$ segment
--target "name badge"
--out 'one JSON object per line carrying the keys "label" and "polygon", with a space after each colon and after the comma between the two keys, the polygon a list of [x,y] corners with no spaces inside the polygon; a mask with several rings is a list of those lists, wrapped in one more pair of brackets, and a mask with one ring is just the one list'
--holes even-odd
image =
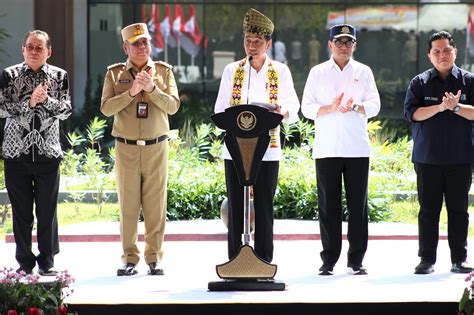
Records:
{"label": "name badge", "polygon": [[123,79],[119,80],[119,83],[130,83],[130,80],[128,79]]}
{"label": "name badge", "polygon": [[137,105],[137,118],[142,119],[147,118],[148,116],[148,103],[144,102],[138,102]]}

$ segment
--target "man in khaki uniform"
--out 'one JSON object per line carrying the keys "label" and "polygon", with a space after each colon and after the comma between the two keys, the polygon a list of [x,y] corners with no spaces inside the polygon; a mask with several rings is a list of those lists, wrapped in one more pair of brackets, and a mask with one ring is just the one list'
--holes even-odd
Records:
{"label": "man in khaki uniform", "polygon": [[140,252],[137,246],[137,227],[140,209],[143,210],[145,226],[145,249],[144,258],[149,267],[148,275],[163,275],[164,271],[160,263],[163,255],[162,247],[166,217],[167,196],[168,138],[169,127],[168,116],[177,112],[180,104],[176,82],[170,65],[160,61],[155,62],[150,59],[151,48],[150,41],[151,37],[145,23],[136,23],[122,29],[123,49],[128,58],[126,62],[109,66],[105,77],[101,102],[101,112],[107,116],[114,116],[112,135],[116,138],[116,176],[121,215],[120,220],[120,230],[123,249],[122,261],[123,265],[117,271],[117,276],[129,276],[137,273],[136,267],[140,258]]}

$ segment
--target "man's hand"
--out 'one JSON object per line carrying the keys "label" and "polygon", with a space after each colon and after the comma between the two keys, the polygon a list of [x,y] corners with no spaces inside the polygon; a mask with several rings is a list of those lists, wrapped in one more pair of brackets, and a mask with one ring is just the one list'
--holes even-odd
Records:
{"label": "man's hand", "polygon": [[144,91],[149,93],[153,91],[155,87],[152,76],[151,75],[151,69],[147,70],[149,71],[141,71],[141,72],[137,74],[135,81],[138,81],[140,85]]}
{"label": "man's hand", "polygon": [[442,102],[440,105],[440,112],[441,112],[447,109],[449,110],[453,110],[454,107],[459,104],[460,94],[461,96],[461,90],[458,90],[457,94],[453,94],[452,92],[445,92],[445,96],[443,96]]}
{"label": "man's hand", "polygon": [[284,118],[288,118],[289,116],[289,112],[287,108],[282,108],[280,105],[276,104],[275,103],[276,107],[274,111],[275,112],[282,115]]}
{"label": "man's hand", "polygon": [[353,103],[353,99],[352,97],[348,99],[345,105],[342,105],[338,107],[338,109],[341,113],[345,113],[351,111],[352,109]]}
{"label": "man's hand", "polygon": [[146,91],[144,92],[150,93],[154,90],[155,86],[154,81],[153,83],[153,78],[151,75],[151,68],[146,71],[142,71],[137,74],[133,82],[132,87],[130,90],[130,95],[133,97],[140,93],[142,91]]}
{"label": "man's hand", "polygon": [[344,95],[344,93],[341,93],[339,96],[335,97],[331,105],[331,110],[334,111],[338,110],[341,105],[342,99]]}
{"label": "man's hand", "polygon": [[48,89],[48,85],[46,83],[42,83],[36,87],[31,96],[29,104],[30,108],[34,108],[39,104],[47,101],[48,97],[47,93]]}

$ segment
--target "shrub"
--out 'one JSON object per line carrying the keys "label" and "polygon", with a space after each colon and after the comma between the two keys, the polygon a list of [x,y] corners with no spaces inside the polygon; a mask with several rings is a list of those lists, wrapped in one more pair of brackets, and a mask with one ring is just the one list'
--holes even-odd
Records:
{"label": "shrub", "polygon": [[[171,136],[169,158],[168,204],[168,220],[211,219],[220,217],[220,206],[226,195],[223,160],[219,157],[222,145],[222,135],[211,124],[201,124],[196,127],[187,122],[179,135],[175,130]],[[278,186],[274,202],[275,218],[282,219],[318,219],[317,204],[317,195],[314,160],[311,155],[312,145],[314,143],[313,126],[305,120],[281,129],[286,145],[280,167]],[[391,211],[390,206],[399,191],[414,191],[416,187],[412,163],[409,161],[413,142],[406,137],[390,142],[384,139],[384,131],[378,121],[368,123],[373,149],[370,166],[368,206],[370,221],[382,221],[390,217]],[[102,191],[106,188],[113,188],[115,184],[113,180],[114,153],[112,149],[107,157],[99,153],[101,133],[105,126],[102,121],[93,120],[89,126],[97,126],[94,130],[89,127],[87,143],[89,147],[80,149],[86,154],[78,155],[73,153],[82,142],[78,142],[66,153],[63,170],[77,177],[87,178],[88,186],[93,186],[98,192],[97,201],[99,212],[103,201]],[[343,192],[343,205],[344,217],[348,216]]]}

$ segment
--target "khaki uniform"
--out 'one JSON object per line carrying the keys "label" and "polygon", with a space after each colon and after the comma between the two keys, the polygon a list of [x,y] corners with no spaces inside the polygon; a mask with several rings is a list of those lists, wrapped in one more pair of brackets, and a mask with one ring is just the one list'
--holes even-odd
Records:
{"label": "khaki uniform", "polygon": [[[122,259],[124,263],[138,264],[140,252],[137,247],[137,224],[141,207],[143,211],[145,224],[145,263],[161,262],[163,252],[162,247],[166,217],[167,196],[168,142],[164,141],[145,146],[123,143],[116,140],[116,176],[121,215],[120,228],[123,251]],[[130,140],[148,140],[157,139],[169,132],[168,116],[177,112],[180,104],[178,92],[171,66],[163,62],[153,62],[150,58],[146,66],[151,68],[151,73],[156,87],[151,93],[143,92],[133,97],[129,94],[134,78],[139,71],[129,60],[125,63],[120,63],[109,66],[105,77],[101,101],[101,112],[107,116],[114,116],[112,136]],[[137,118],[137,102],[148,102],[148,118]]]}

